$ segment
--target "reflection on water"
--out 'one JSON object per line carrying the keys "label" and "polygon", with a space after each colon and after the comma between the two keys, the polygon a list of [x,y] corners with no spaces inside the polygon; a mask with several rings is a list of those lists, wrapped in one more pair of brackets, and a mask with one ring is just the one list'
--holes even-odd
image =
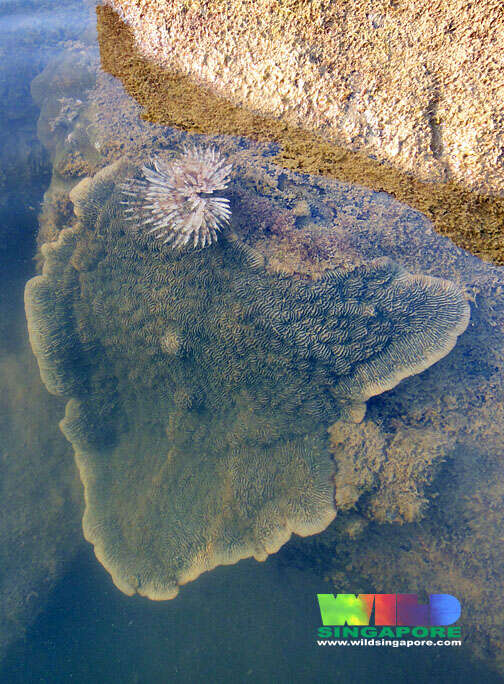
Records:
{"label": "reflection on water", "polygon": [[[3,507],[0,586],[7,617],[0,630],[0,657],[7,652],[1,681],[254,681],[305,682],[343,679],[389,681],[500,681],[481,663],[469,665],[470,655],[499,659],[498,615],[504,556],[493,541],[502,519],[501,469],[503,340],[502,274],[436,236],[425,217],[380,192],[290,172],[269,162],[279,148],[243,138],[197,138],[139,119],[139,106],[124,94],[120,83],[100,70],[91,32],[80,36],[86,10],[75,4],[3,3],[0,27],[10,44],[26,46],[4,61],[4,175],[1,179],[4,241],[2,264],[0,351]],[[155,152],[171,158],[187,139],[218,147],[233,160],[233,177],[227,192],[233,214],[231,231],[210,249],[180,255],[127,229],[116,188]],[[319,649],[313,642],[319,621],[316,592],[446,592],[459,596],[463,607],[462,629],[468,637],[461,650]],[[274,551],[295,532],[322,530],[334,515],[330,475],[336,464],[338,517],[325,533],[305,540],[295,539],[264,563],[248,560],[203,574],[172,601],[157,603],[120,594],[81,537],[82,493],[71,448],[57,428],[69,399],[63,430],[75,448],[81,478],[89,489],[84,534],[97,545],[96,554],[125,593],[174,594],[175,579],[191,580],[213,564]],[[38,245],[53,241],[67,228],[57,247],[38,251],[37,264],[46,263],[45,277],[29,284],[27,302],[33,345],[45,383],[57,396],[49,396],[40,381],[24,324],[22,289],[32,272],[38,202],[48,186],[39,223]],[[396,384],[391,379],[424,369],[445,354],[467,322],[461,291],[473,302],[470,326],[450,355],[369,404],[366,418],[358,425],[347,418],[363,416],[366,398]],[[360,265],[352,277],[328,276],[330,268]],[[344,376],[355,365],[354,383],[334,381],[336,365]],[[380,363],[366,366],[369,343]],[[372,260],[386,256],[401,266],[397,268]],[[409,343],[393,349],[393,333]],[[431,276],[414,280],[401,269]],[[453,288],[431,278],[443,278],[458,284]],[[29,83],[41,117],[30,100]]]}

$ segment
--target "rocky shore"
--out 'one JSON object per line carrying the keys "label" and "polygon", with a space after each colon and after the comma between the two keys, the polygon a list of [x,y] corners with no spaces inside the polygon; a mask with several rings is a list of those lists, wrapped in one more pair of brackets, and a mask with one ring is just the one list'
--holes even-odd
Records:
{"label": "rocky shore", "polygon": [[252,0],[106,0],[128,24],[142,53],[167,69],[185,74],[236,104],[321,134],[325,139],[372,156],[423,181],[455,181],[472,190],[499,195],[504,194],[504,115],[501,107],[504,96],[504,68],[499,50],[504,40],[504,7],[499,0],[484,0],[476,4],[465,0],[364,1]]}

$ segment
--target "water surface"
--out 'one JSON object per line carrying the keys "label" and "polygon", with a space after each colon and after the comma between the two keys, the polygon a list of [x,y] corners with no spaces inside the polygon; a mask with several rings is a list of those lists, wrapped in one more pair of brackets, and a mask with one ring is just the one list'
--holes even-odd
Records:
{"label": "water surface", "polygon": [[[54,128],[36,129],[39,112],[30,95],[30,83],[45,67],[65,58],[65,49],[85,59],[97,50],[88,31],[81,42],[83,27],[94,22],[92,12],[78,3],[8,1],[0,4],[0,39],[3,51],[1,124],[3,174],[0,178],[0,214],[2,221],[0,312],[0,360],[11,388],[1,424],[5,432],[1,474],[9,508],[1,538],[5,554],[1,588],[7,609],[1,682],[223,682],[313,682],[324,681],[433,682],[502,681],[500,676],[489,671],[483,661],[473,662],[468,642],[459,649],[399,649],[319,648],[314,641],[320,619],[315,594],[337,592],[338,586],[324,578],[334,574],[339,552],[338,532],[331,531],[318,542],[295,540],[262,564],[249,559],[231,567],[220,567],[186,586],[175,600],[159,603],[121,594],[82,537],[80,522],[82,494],[70,448],[56,428],[65,403],[45,394],[27,340],[22,295],[25,283],[35,272],[37,217],[44,192],[49,186],[54,163],[57,189],[74,176],[66,174],[57,150],[46,143],[53,138],[60,145],[71,144],[90,161],[92,146],[96,155],[105,153],[96,128],[82,126],[89,138],[73,137],[73,116],[62,116]],[[485,303],[474,318],[476,333],[444,362],[388,398],[371,402],[370,415],[374,421],[399,420],[407,398],[456,377],[456,364],[474,353],[474,340],[486,339]],[[388,204],[387,197],[364,198],[361,205],[339,207],[341,220],[363,226],[355,245],[371,256],[378,247],[415,271],[414,245],[387,244],[387,233],[366,235],[367,202]],[[433,276],[456,271],[474,274],[475,284],[497,276],[458,251],[452,263],[436,263],[436,235],[427,231],[425,239]],[[110,118],[103,124],[106,131],[113,129],[120,143],[131,136],[116,102],[106,94],[122,86],[106,77],[102,97]],[[61,99],[67,96],[65,83],[44,97],[45,123],[50,119],[46,112],[61,111]],[[154,124],[141,123],[147,150],[153,136],[159,141],[168,133]],[[476,489],[476,476],[471,476],[471,456],[466,449],[460,457],[465,469],[461,481]],[[402,236],[412,241],[423,224],[413,211]],[[72,96],[76,112],[89,94],[77,77]],[[26,433],[20,427],[27,408],[18,395],[32,396],[32,413]],[[474,372],[491,377],[492,370],[480,351],[481,368]],[[348,549],[341,551],[340,566],[344,565]],[[387,538],[394,538],[390,526],[384,526]],[[403,587],[387,586],[388,591],[406,591]],[[477,384],[463,379],[474,393]],[[13,469],[11,456],[22,461]],[[419,529],[410,527],[413,541]],[[140,113],[134,101],[127,105]],[[365,544],[359,552],[365,562]],[[439,587],[421,587],[429,593]],[[492,581],[499,583],[497,569]],[[362,590],[360,585],[344,591]],[[31,476],[31,490],[25,483]]]}

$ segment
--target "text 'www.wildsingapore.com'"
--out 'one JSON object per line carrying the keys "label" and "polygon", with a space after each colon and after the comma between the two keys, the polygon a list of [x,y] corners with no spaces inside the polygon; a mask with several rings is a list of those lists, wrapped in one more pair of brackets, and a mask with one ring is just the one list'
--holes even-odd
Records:
{"label": "text 'www.wildsingapore.com'", "polygon": [[446,594],[430,594],[427,605],[421,605],[416,594],[337,594],[317,594],[323,626],[317,628],[316,643],[322,647],[340,646],[375,647],[456,647],[462,645],[460,626],[453,626],[460,616],[461,612],[460,602],[454,596]]}
{"label": "text 'www.wildsingapore.com'", "polygon": [[[422,638],[412,638],[415,636],[410,630],[407,635],[402,632],[393,636],[412,637],[410,638],[390,638],[390,635],[385,636],[378,632],[373,636],[362,629],[358,634],[342,634],[343,638],[339,639],[318,639],[316,643],[322,647],[347,646],[360,647],[390,647],[394,648],[401,647],[456,647],[462,645],[462,640],[453,638],[435,639],[425,638],[426,635],[422,634]],[[449,636],[460,636],[460,628],[451,628]],[[360,636],[360,638],[348,638],[351,636]],[[363,635],[368,633],[368,637]]]}

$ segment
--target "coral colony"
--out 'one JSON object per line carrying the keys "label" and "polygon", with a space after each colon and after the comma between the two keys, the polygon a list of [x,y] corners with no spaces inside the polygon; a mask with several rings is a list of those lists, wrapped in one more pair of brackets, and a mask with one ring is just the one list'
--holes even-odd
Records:
{"label": "coral colony", "polygon": [[[73,446],[86,494],[83,532],[118,587],[128,595],[135,593],[157,600],[174,598],[182,585],[215,567],[252,556],[261,561],[284,545],[293,533],[305,536],[323,531],[335,517],[335,462],[326,440],[328,424],[363,421],[366,401],[433,364],[449,352],[469,321],[469,307],[460,288],[448,281],[408,273],[385,257],[347,269],[329,269],[318,280],[300,279],[258,267],[253,248],[237,249],[235,240],[223,241],[220,249],[182,251],[149,249],[123,237],[124,219],[116,210],[125,190],[118,187],[129,162],[108,166],[74,192],[76,219],[44,253],[44,272],[27,283],[25,297],[30,342],[38,361],[42,378],[51,392],[68,400],[61,429]],[[194,188],[223,186],[228,170],[215,152],[186,151],[186,156],[168,167],[169,192],[162,188],[170,208],[177,198],[179,216]],[[351,506],[372,487],[356,457],[338,481],[338,489],[358,489]],[[363,431],[371,458],[389,457],[379,428]],[[138,199],[153,207],[159,184],[145,181]],[[242,194],[248,187],[239,173],[233,183]],[[410,487],[423,486],[417,475]],[[361,440],[359,431],[347,448]],[[202,170],[211,167],[211,182]]]}
{"label": "coral colony", "polygon": [[146,232],[175,248],[184,246],[192,242],[193,247],[204,247],[216,241],[218,231],[229,221],[231,214],[228,199],[213,195],[216,191],[225,189],[228,185],[230,172],[232,167],[215,148],[203,148],[195,146],[184,146],[182,155],[176,160],[166,161],[158,157],[152,161],[154,168],[143,166],[142,170],[146,180],[129,180],[123,184],[122,189],[129,199],[124,204],[128,205],[127,212],[132,220],[139,221],[141,225],[152,227]]}

